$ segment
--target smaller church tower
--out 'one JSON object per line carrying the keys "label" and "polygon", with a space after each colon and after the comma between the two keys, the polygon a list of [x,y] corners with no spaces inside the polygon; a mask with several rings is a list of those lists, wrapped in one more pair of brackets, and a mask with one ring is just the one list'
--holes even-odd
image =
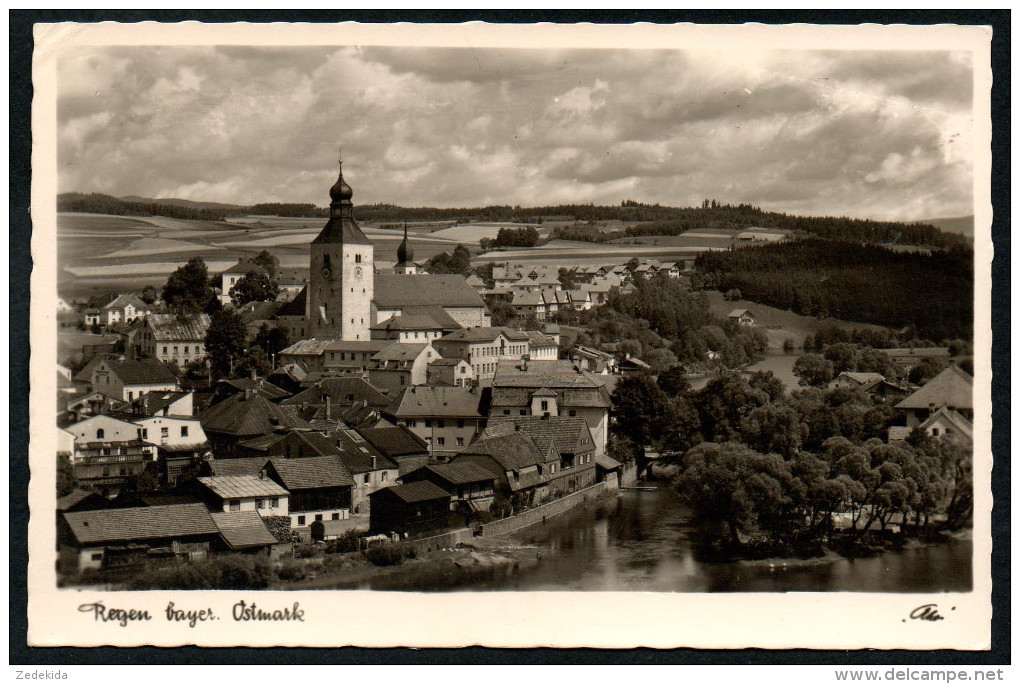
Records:
{"label": "smaller church tower", "polygon": [[413,250],[410,245],[408,239],[407,222],[404,220],[404,236],[402,241],[397,250],[397,263],[394,268],[395,274],[413,275],[418,273],[417,267],[413,261],[414,255]]}
{"label": "smaller church tower", "polygon": [[342,176],[342,160],[338,179],[330,190],[330,218],[320,233],[311,244],[309,283],[307,287],[307,316],[311,336],[319,338],[337,338],[345,340],[370,340],[371,309],[374,293],[374,248],[372,243],[359,228],[353,217],[352,190]]}

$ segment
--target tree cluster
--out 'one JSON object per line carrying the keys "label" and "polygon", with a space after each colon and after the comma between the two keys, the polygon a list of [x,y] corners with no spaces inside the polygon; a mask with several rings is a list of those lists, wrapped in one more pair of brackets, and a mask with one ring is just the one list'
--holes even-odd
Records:
{"label": "tree cluster", "polygon": [[436,274],[458,274],[465,275],[469,272],[471,256],[470,252],[463,244],[458,244],[452,254],[446,252],[442,252],[430,258],[424,267],[429,273]]}

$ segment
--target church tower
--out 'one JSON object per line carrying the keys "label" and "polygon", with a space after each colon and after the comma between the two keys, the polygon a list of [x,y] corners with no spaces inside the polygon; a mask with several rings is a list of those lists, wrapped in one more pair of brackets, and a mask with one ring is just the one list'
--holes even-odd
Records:
{"label": "church tower", "polygon": [[417,267],[413,261],[414,255],[413,250],[409,245],[407,228],[407,224],[405,220],[404,225],[404,235],[403,240],[397,250],[397,263],[394,268],[394,272],[398,274],[412,275],[417,273]]}
{"label": "church tower", "polygon": [[374,292],[374,248],[372,243],[359,228],[353,217],[352,189],[344,180],[341,167],[338,179],[330,190],[330,218],[320,233],[311,243],[310,266],[306,314],[309,326],[309,334],[317,338],[337,338],[345,340],[370,340],[371,304]]}

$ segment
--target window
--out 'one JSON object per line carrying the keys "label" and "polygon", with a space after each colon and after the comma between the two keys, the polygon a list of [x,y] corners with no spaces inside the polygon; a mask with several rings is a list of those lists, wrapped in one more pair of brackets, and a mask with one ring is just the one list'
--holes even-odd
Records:
{"label": "window", "polygon": [[363,477],[363,484],[367,486],[368,485],[370,484],[371,478],[370,473],[366,473]]}
{"label": "window", "polygon": [[939,436],[940,432],[939,428],[932,428],[932,436],[936,436],[935,437]]}
{"label": "window", "polygon": [[509,409],[505,409],[503,412],[504,415],[508,416],[510,415],[510,411]]}
{"label": "window", "polygon": [[105,438],[105,430],[101,428],[96,430],[96,436],[97,440],[101,440]]}
{"label": "window", "polygon": [[185,355],[189,354],[189,348],[188,346],[184,346],[183,348],[183,352]]}
{"label": "window", "polygon": [[278,508],[279,506],[279,502],[278,498],[272,498],[268,500],[269,502],[269,508]]}
{"label": "window", "polygon": [[362,259],[360,254],[356,254],[355,257],[355,263],[361,263]]}
{"label": "window", "polygon": [[462,419],[458,419],[457,422],[457,427],[460,428],[464,428],[465,426],[465,421]]}
{"label": "window", "polygon": [[444,446],[445,444],[445,437],[438,437],[437,440],[439,446]]}
{"label": "window", "polygon": [[556,466],[555,464],[551,464],[550,467],[550,473],[552,474],[556,472]]}
{"label": "window", "polygon": [[546,400],[541,400],[541,410],[544,411],[548,411],[548,401]]}
{"label": "window", "polygon": [[432,438],[430,437],[426,437],[425,440],[428,446],[431,448],[432,442]]}
{"label": "window", "polygon": [[335,521],[340,519],[340,513],[338,512],[334,512],[336,513],[332,513],[331,519]]}
{"label": "window", "polygon": [[168,427],[162,427],[161,430],[161,438],[168,438],[169,431]]}
{"label": "window", "polygon": [[178,346],[175,345],[173,348],[173,352],[175,355],[178,354]]}
{"label": "window", "polygon": [[188,426],[181,426],[180,430],[181,432],[181,437],[188,437]]}
{"label": "window", "polygon": [[99,553],[92,553],[90,557],[92,561],[101,561],[103,557],[103,553],[101,552],[97,552]]}
{"label": "window", "polygon": [[323,519],[323,514],[316,514],[315,516],[315,520],[318,521],[322,521]]}
{"label": "window", "polygon": [[304,526],[306,521],[306,517],[304,515],[301,515],[297,516],[297,522],[298,526]]}
{"label": "window", "polygon": [[387,482],[388,475],[389,474],[385,471],[384,470],[381,474],[381,480],[385,482],[386,480]]}
{"label": "window", "polygon": [[444,428],[445,426],[445,422],[443,419],[439,419],[438,421],[437,419],[437,427],[440,428]]}
{"label": "window", "polygon": [[520,416],[525,416],[527,415],[527,411],[525,409],[521,409],[519,412]]}
{"label": "window", "polygon": [[264,500],[260,499],[256,501],[256,509],[260,510],[264,508]]}
{"label": "window", "polygon": [[424,424],[425,428],[431,428],[432,426],[432,420],[430,419],[425,419]]}
{"label": "window", "polygon": [[464,446],[464,438],[462,437],[457,437],[456,440],[457,446]]}
{"label": "window", "polygon": [[162,349],[162,353],[163,355],[167,355],[168,353],[168,348],[167,346],[163,346]]}
{"label": "window", "polygon": [[228,504],[229,511],[233,512],[240,511],[240,500],[230,500]]}
{"label": "window", "polygon": [[128,401],[132,401],[133,399],[133,393],[134,392],[130,391],[128,393]]}
{"label": "window", "polygon": [[405,422],[405,426],[408,427],[412,428],[416,427],[416,420],[414,419],[407,419]]}
{"label": "window", "polygon": [[569,416],[572,417],[576,417],[577,415],[577,414],[576,410],[571,409],[570,411],[569,409]]}

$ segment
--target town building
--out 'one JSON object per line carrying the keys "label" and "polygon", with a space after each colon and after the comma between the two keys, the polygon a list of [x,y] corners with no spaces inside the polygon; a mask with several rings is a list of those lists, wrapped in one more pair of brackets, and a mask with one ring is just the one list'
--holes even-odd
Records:
{"label": "town building", "polygon": [[253,389],[230,397],[206,409],[199,417],[202,427],[213,446],[216,457],[235,457],[244,455],[237,450],[237,442],[282,430],[298,428],[310,428],[309,424],[304,420],[258,394]]}
{"label": "town building", "polygon": [[380,489],[371,494],[370,519],[370,530],[374,532],[419,535],[432,531],[442,530],[450,525],[451,494],[428,480],[422,481]]}
{"label": "town building", "polygon": [[152,416],[190,416],[194,414],[194,393],[187,391],[156,391],[145,393],[139,396],[121,410],[141,417]]}
{"label": "town building", "polygon": [[471,365],[468,361],[458,358],[438,358],[429,363],[426,373],[426,385],[439,385],[461,387],[470,387],[477,382]]}
{"label": "town building", "polygon": [[371,359],[372,365],[368,370],[368,379],[374,385],[394,396],[406,388],[415,385],[426,384],[428,363],[441,357],[430,342],[408,343],[394,342],[378,352]]}
{"label": "town building", "polygon": [[883,381],[885,378],[880,373],[843,371],[828,384],[828,389],[863,389],[875,383]]}
{"label": "town building", "polygon": [[436,339],[444,335],[443,326],[427,314],[402,314],[382,321],[372,326],[371,335],[373,340],[386,340],[405,343],[418,343]]}
{"label": "town building", "polygon": [[529,341],[529,348],[528,355],[532,361],[551,360],[555,360],[559,358],[559,346],[556,339],[539,331],[531,330],[525,332]]}
{"label": "town building", "polygon": [[312,409],[311,417],[330,420],[338,418],[342,413],[358,402],[365,402],[368,406],[381,409],[389,405],[393,399],[383,390],[362,377],[342,376],[340,377],[326,377],[299,393],[282,401],[281,405],[299,410],[303,416],[308,409]]}
{"label": "town building", "polygon": [[552,448],[543,450],[527,432],[515,431],[500,435],[484,436],[456,455],[449,463],[458,465],[469,464],[478,466],[490,472],[495,478],[495,486],[498,497],[516,504],[535,505],[545,502],[552,494],[548,486],[551,479],[557,477],[560,459]]}
{"label": "town building", "polygon": [[182,368],[192,362],[206,360],[205,339],[211,320],[208,314],[201,313],[184,316],[175,314],[150,314],[145,317],[143,326],[138,332],[136,337],[143,356],[154,358],[164,362],[174,361]]}
{"label": "town building", "polygon": [[528,334],[511,328],[501,327],[479,327],[460,330],[442,337],[432,342],[435,348],[444,359],[461,359],[469,362],[476,383],[482,383],[491,379],[495,372],[497,363],[501,359],[519,360],[531,352]]}
{"label": "town building", "polygon": [[74,451],[70,460],[74,475],[82,487],[94,490],[109,498],[117,496],[123,487],[134,482],[157,458],[157,447],[141,438],[142,428],[132,423],[107,415],[96,415],[66,427],[67,431],[74,435]]}
{"label": "town building", "polygon": [[150,310],[150,306],[133,294],[120,294],[102,308],[103,323],[109,326],[121,323],[127,323],[147,315]]}
{"label": "town building", "polygon": [[907,427],[912,428],[923,423],[940,408],[945,407],[955,411],[968,421],[973,421],[973,378],[957,366],[951,365],[894,407],[904,415]]}
{"label": "town building", "polygon": [[316,456],[303,458],[273,458],[268,461],[267,475],[289,492],[288,510],[292,528],[303,528],[315,521],[349,519],[351,510],[353,479],[337,456]]}
{"label": "town building", "polygon": [[220,299],[222,303],[227,304],[231,302],[231,298],[230,293],[240,280],[244,278],[248,273],[254,273],[269,278],[268,272],[260,265],[248,258],[240,258],[237,263],[227,269],[221,274],[220,285],[221,292]]}
{"label": "town building", "polygon": [[396,426],[389,425],[356,429],[356,432],[374,449],[382,456],[398,465],[398,474],[403,474],[429,463],[430,459],[428,444],[421,438],[409,429],[403,426]]}
{"label": "town building", "polygon": [[428,465],[405,474],[400,479],[401,483],[406,484],[422,481],[429,481],[451,494],[451,510],[467,514],[479,511],[488,511],[494,501],[496,476],[488,470],[477,464],[468,462],[460,463],[445,463]]}
{"label": "town building", "polygon": [[156,457],[160,479],[170,487],[175,486],[179,477],[200,460],[211,454],[211,445],[198,418],[186,416],[154,416],[134,420],[134,424],[139,428],[141,439],[156,447]]}
{"label": "town building", "polygon": [[257,511],[241,510],[243,511],[213,512],[210,515],[217,527],[220,535],[218,543],[214,545],[213,549],[247,554],[272,553],[273,549],[279,542],[267,527],[261,515]]}
{"label": "town building", "polygon": [[254,511],[263,516],[288,516],[289,492],[266,475],[266,470],[262,469],[258,475],[209,476],[196,478],[202,497],[212,511],[229,512]]}
{"label": "town building", "polygon": [[377,490],[397,484],[399,465],[377,449],[355,430],[340,430],[336,434],[340,449],[340,459],[352,477],[354,484],[352,488],[352,512],[359,514],[369,513],[370,495]]}
{"label": "town building", "polygon": [[205,505],[198,503],[181,504],[66,512],[58,515],[58,564],[64,572],[79,574],[86,570],[122,571],[127,572],[141,570],[147,562],[160,558],[175,558],[194,561],[206,557],[219,538],[220,532]]}
{"label": "town building", "polygon": [[601,453],[597,449],[590,430],[583,418],[563,416],[537,416],[519,417],[491,417],[482,438],[508,434],[512,432],[524,432],[532,438],[543,452],[554,451],[559,457],[559,465],[555,473],[550,473],[547,484],[554,492],[572,492],[596,483],[596,456]]}
{"label": "town building", "polygon": [[97,391],[117,400],[129,402],[144,394],[155,391],[175,391],[179,389],[176,376],[165,366],[155,359],[130,360],[122,358],[100,358],[92,367],[88,384],[91,390]]}
{"label": "town building", "polygon": [[489,413],[493,416],[565,415],[584,418],[592,434],[598,453],[604,453],[608,439],[609,413],[611,402],[608,391],[584,372],[574,367],[569,361],[558,360],[554,361],[542,361],[500,362],[493,380]]}
{"label": "town building", "polygon": [[403,426],[425,441],[431,456],[438,460],[446,460],[466,446],[480,433],[484,425],[485,414],[482,408],[482,392],[476,388],[416,386],[405,390],[396,400],[383,410],[383,414],[397,424]]}

